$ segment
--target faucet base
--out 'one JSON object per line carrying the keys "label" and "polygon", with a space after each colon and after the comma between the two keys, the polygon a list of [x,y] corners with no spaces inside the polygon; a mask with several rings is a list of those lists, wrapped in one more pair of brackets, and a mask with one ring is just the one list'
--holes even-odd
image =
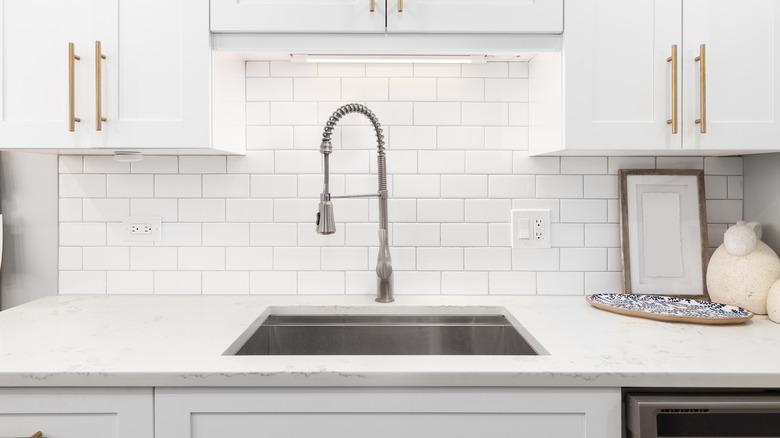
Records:
{"label": "faucet base", "polygon": [[394,283],[392,274],[388,279],[377,278],[377,295],[375,301],[381,303],[390,303],[394,301],[393,288]]}

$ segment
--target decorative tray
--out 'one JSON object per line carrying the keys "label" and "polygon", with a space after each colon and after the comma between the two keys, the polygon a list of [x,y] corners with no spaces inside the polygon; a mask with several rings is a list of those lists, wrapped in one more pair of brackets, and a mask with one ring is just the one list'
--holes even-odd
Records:
{"label": "decorative tray", "polygon": [[610,293],[587,295],[586,300],[592,305],[597,308],[621,314],[665,321],[705,324],[735,324],[745,322],[755,315],[751,312],[740,307],[691,299],[652,295],[641,295]]}

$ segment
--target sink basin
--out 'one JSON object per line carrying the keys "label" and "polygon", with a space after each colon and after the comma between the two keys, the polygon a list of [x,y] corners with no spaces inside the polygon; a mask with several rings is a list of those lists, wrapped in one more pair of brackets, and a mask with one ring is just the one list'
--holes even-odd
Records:
{"label": "sink basin", "polygon": [[272,315],[268,316],[238,349],[233,355],[534,355],[538,354],[509,321],[502,315],[288,315]]}

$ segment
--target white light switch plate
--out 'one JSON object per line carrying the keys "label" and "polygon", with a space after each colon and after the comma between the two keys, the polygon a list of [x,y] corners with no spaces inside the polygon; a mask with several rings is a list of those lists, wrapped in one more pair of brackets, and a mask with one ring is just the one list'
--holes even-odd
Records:
{"label": "white light switch plate", "polygon": [[161,241],[161,217],[128,217],[123,219],[123,240],[126,242],[154,242]]}
{"label": "white light switch plate", "polygon": [[511,210],[512,244],[512,248],[551,248],[551,231],[550,220],[551,214],[549,209],[535,209],[531,210]]}

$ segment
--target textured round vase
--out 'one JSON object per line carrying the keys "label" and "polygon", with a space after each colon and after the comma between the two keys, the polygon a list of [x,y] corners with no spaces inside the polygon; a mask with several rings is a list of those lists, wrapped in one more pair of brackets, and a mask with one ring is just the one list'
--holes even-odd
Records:
{"label": "textured round vase", "polygon": [[768,293],[767,300],[767,312],[769,319],[777,323],[780,323],[780,280],[778,280],[770,289]]}
{"label": "textured round vase", "polygon": [[715,302],[742,307],[757,314],[767,315],[767,296],[772,285],[780,279],[780,259],[774,251],[763,242],[758,241],[754,250],[746,256],[736,256],[729,254],[723,244],[717,249],[710,260],[707,271],[707,289],[711,300]]}

